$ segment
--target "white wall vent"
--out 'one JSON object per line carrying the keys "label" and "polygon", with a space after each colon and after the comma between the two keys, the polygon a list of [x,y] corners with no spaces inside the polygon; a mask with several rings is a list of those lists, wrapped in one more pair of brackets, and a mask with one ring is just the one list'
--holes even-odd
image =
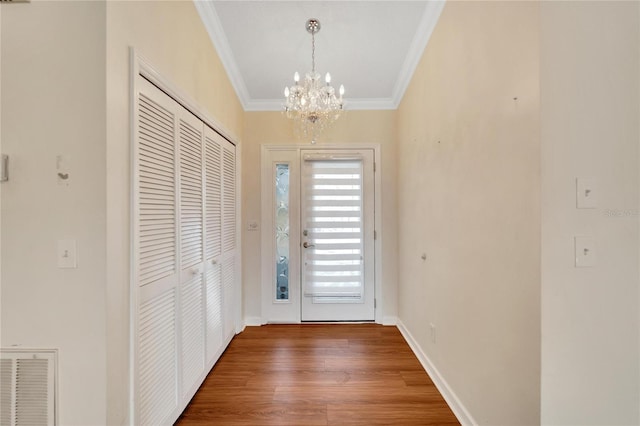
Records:
{"label": "white wall vent", "polygon": [[0,425],[14,426],[31,425],[56,425],[56,413],[55,406],[56,398],[57,350],[0,349]]}

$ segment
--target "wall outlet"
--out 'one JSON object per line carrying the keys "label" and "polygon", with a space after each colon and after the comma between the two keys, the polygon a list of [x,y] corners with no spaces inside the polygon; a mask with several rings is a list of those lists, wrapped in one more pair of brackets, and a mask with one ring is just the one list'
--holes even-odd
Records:
{"label": "wall outlet", "polygon": [[580,268],[585,267],[592,267],[596,266],[597,257],[596,256],[596,243],[594,237],[575,237],[575,266]]}
{"label": "wall outlet", "polygon": [[576,178],[576,207],[580,209],[590,209],[597,208],[598,204],[597,195],[597,183],[596,179],[592,178]]}
{"label": "wall outlet", "polygon": [[5,182],[9,180],[8,167],[9,162],[9,158],[8,155],[3,154],[1,155],[0,156],[0,182]]}
{"label": "wall outlet", "polygon": [[76,240],[67,239],[69,240],[58,240],[57,258],[58,268],[67,269],[73,269],[77,268],[77,244]]}
{"label": "wall outlet", "polygon": [[436,326],[432,323],[430,323],[430,338],[432,343],[435,344],[436,342]]}

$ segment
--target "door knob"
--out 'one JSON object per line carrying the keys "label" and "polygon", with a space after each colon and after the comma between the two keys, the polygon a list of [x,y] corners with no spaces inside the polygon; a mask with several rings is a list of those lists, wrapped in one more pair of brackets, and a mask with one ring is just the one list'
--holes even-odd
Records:
{"label": "door knob", "polygon": [[303,244],[303,247],[306,248],[315,247],[315,245],[313,244],[309,244],[309,243],[305,241]]}

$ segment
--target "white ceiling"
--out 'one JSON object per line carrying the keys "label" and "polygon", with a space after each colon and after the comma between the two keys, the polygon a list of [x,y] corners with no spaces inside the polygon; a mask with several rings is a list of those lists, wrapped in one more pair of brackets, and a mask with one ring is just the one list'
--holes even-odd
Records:
{"label": "white ceiling", "polygon": [[323,75],[327,72],[331,73],[334,87],[345,84],[345,109],[394,109],[398,106],[441,12],[445,1],[243,1],[196,0],[195,4],[245,110],[249,111],[282,110],[284,86],[293,84],[293,73],[298,70],[302,76],[311,69],[311,36],[304,28],[309,17],[319,19],[322,30],[316,34],[316,70]]}

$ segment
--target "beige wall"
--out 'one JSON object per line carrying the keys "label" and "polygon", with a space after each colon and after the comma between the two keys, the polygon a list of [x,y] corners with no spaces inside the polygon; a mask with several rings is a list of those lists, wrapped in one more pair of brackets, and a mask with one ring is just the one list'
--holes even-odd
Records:
{"label": "beige wall", "polygon": [[[396,185],[395,111],[346,111],[337,123],[320,138],[317,147],[321,147],[323,143],[340,144],[360,143],[381,144],[382,214],[383,268],[382,275],[383,297],[383,317],[394,320],[397,313],[396,260],[396,240],[397,226],[395,189]],[[294,137],[291,122],[279,112],[249,112],[245,115],[242,160],[242,223],[244,230],[249,221],[260,222],[261,214],[260,153],[261,144],[282,145],[301,143]],[[261,319],[261,292],[260,275],[261,249],[260,232],[244,232],[242,241],[244,312],[244,317],[251,322]]]}
{"label": "beige wall", "polygon": [[[541,51],[542,232],[542,423],[552,425],[639,424],[638,311],[638,217],[639,79],[639,23],[638,2],[543,2],[541,6]],[[575,209],[575,177],[590,177],[598,180],[598,208],[587,210]],[[597,245],[597,264],[595,268],[574,269],[574,236],[593,236]]]}
{"label": "beige wall", "polygon": [[238,140],[242,136],[243,110],[191,0],[178,1],[123,1],[107,2],[107,126],[107,218],[108,374],[108,424],[124,424],[128,408],[128,365],[129,267],[130,161],[130,110],[129,73],[130,68],[129,47],[133,47],[160,73]]}
{"label": "beige wall", "polygon": [[[637,3],[559,3],[449,2],[445,9],[398,111],[351,111],[318,143],[380,143],[382,148],[382,188],[384,317],[398,316],[477,423],[493,424],[639,424],[640,329],[638,325],[639,189],[640,10]],[[191,1],[38,2],[0,6],[0,99],[2,152],[11,155],[11,181],[1,184],[1,346],[56,347],[60,349],[60,424],[125,424],[128,412],[129,220],[130,179],[129,46],[135,47],[156,69],[242,142],[242,228],[251,220],[260,221],[260,144],[296,144],[289,122],[277,112],[244,112]],[[260,317],[260,233],[243,232],[244,318]],[[580,176],[596,177],[600,183],[600,208],[590,211],[576,211],[574,178]],[[598,268],[586,270],[573,269],[573,236],[595,235],[598,245]],[[79,246],[79,268],[67,270],[56,268],[56,242],[63,238],[76,238]],[[56,156],[70,174],[69,186],[57,184]],[[436,325],[436,343],[430,340],[429,323]]]}
{"label": "beige wall", "polygon": [[[105,247],[106,235],[105,212],[105,4],[95,2],[51,2],[2,5],[1,85],[2,89],[2,152],[10,156],[10,181],[1,184],[2,192],[1,228],[2,232],[2,264],[1,347],[59,348],[59,425],[97,425],[106,423],[106,362]],[[58,269],[56,253],[59,239],[77,239],[79,260],[77,269]],[[58,171],[69,174],[68,184],[58,185]],[[56,168],[58,155],[62,160],[61,171]]]}
{"label": "beige wall", "polygon": [[[399,318],[476,423],[489,425],[539,424],[540,342],[540,192],[538,6],[535,2],[448,2],[445,7],[398,111],[398,128]],[[435,343],[431,339],[430,324],[436,326]]]}

